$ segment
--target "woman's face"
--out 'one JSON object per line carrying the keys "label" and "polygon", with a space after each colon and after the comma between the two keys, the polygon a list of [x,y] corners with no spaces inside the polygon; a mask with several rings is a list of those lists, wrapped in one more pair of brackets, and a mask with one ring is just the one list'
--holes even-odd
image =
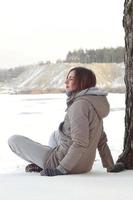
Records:
{"label": "woman's face", "polygon": [[69,92],[76,91],[77,88],[76,81],[75,71],[73,71],[75,70],[71,71],[67,77],[66,82],[65,80],[66,88],[66,92]]}

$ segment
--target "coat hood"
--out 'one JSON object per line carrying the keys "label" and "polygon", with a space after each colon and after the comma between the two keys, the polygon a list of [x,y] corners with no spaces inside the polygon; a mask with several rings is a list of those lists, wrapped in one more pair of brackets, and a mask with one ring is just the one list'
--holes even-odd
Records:
{"label": "coat hood", "polygon": [[109,112],[110,108],[108,101],[106,97],[107,96],[107,92],[102,90],[102,89],[95,87],[91,87],[93,88],[86,89],[79,92],[75,94],[74,95],[72,99],[71,98],[72,102],[75,101],[82,99],[85,99],[86,100],[93,106],[99,117],[99,118],[103,118],[107,116]]}

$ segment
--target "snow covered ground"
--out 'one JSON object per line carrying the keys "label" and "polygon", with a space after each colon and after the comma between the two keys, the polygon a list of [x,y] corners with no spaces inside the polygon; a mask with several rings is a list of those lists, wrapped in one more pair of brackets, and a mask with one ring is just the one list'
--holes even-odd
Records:
{"label": "snow covered ground", "polygon": [[[66,97],[65,94],[46,94],[42,95],[0,95],[0,119],[1,123],[0,128],[0,199],[5,200],[11,199],[18,200],[30,199],[31,200],[38,200],[47,199],[45,200],[61,199],[65,200],[71,199],[82,200],[80,199],[106,200],[128,200],[132,198],[133,172],[132,170],[119,173],[106,173],[106,170],[102,168],[98,153],[92,171],[89,173],[78,175],[71,175],[51,177],[42,177],[35,173],[25,173],[24,168],[27,163],[19,158],[11,152],[7,144],[7,141],[10,136],[14,134],[21,134],[26,136],[43,144],[47,144],[50,133],[58,127],[58,125],[62,120],[65,113],[64,111],[66,107],[65,101]],[[125,94],[109,94],[108,97],[111,107],[111,111],[108,117],[104,119],[105,130],[107,134],[109,142],[108,141],[115,161],[120,153],[121,153],[123,145],[124,130],[125,102]]]}

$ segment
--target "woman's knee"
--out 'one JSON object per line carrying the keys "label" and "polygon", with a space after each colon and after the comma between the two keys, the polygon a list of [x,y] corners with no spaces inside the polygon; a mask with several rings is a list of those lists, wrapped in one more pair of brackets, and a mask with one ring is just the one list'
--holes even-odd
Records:
{"label": "woman's knee", "polygon": [[8,145],[11,146],[17,144],[22,140],[23,136],[19,135],[15,135],[11,136],[8,140]]}

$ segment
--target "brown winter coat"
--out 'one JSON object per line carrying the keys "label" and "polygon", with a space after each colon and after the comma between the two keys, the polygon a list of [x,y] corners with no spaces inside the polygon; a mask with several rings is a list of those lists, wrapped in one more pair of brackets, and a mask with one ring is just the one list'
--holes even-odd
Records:
{"label": "brown winter coat", "polygon": [[108,168],[112,167],[113,163],[112,157],[110,151],[106,142],[107,142],[106,136],[103,130],[103,118],[107,116],[109,112],[109,105],[105,95],[92,95],[85,93],[87,92],[83,92],[76,95],[71,99],[70,99],[65,117],[64,122],[60,124],[59,130],[61,138],[60,145],[53,150],[48,159],[46,163],[45,168],[55,168],[58,166],[62,167],[70,173],[83,173],[91,170],[95,159],[96,153],[96,149],[98,148],[102,161],[104,167]]}

